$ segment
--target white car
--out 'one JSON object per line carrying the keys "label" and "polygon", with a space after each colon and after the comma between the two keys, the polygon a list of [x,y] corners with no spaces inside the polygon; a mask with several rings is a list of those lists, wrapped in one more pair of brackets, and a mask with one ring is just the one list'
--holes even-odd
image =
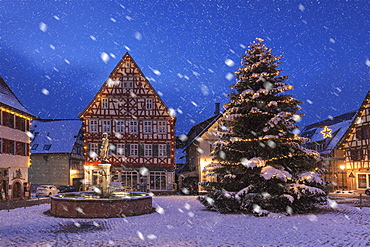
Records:
{"label": "white car", "polygon": [[42,196],[47,196],[54,195],[59,193],[59,190],[53,185],[41,185],[37,187],[36,191],[36,195],[37,197]]}

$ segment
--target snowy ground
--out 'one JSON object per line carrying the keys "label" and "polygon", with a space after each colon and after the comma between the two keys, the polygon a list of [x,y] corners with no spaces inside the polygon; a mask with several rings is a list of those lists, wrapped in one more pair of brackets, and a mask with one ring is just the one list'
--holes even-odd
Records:
{"label": "snowy ground", "polygon": [[327,207],[322,213],[314,214],[286,216],[281,214],[274,214],[267,217],[258,218],[250,215],[236,215],[232,214],[224,215],[204,210],[203,206],[197,201],[195,196],[163,196],[153,198],[153,206],[157,207],[157,212],[147,215],[124,218],[98,219],[73,219],[55,218],[42,214],[50,208],[50,204],[44,204],[27,208],[0,211],[0,246],[158,246],[314,246],[370,246],[369,224],[370,220],[370,208],[360,209],[352,206],[331,204],[333,208]]}

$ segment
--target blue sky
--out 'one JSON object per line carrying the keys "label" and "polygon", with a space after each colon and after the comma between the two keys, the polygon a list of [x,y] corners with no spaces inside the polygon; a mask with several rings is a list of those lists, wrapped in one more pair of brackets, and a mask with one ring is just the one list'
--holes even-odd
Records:
{"label": "blue sky", "polygon": [[128,51],[155,89],[159,92],[167,106],[176,110],[178,135],[187,133],[193,125],[213,115],[215,102],[226,103],[228,99],[225,95],[230,92],[229,86],[236,80],[229,75],[240,66],[240,58],[247,46],[258,37],[262,38],[275,55],[284,55],[281,65],[282,74],[289,76],[288,82],[296,88],[290,93],[303,102],[301,112],[307,114],[298,125],[302,126],[357,109],[370,89],[370,54],[369,23],[370,3],[366,0],[311,1],[261,0],[180,1],[176,0],[150,1],[49,1],[37,0],[20,1],[1,0],[0,5],[0,74],[22,102],[35,115],[42,118],[76,118],[94,96],[124,54]]}

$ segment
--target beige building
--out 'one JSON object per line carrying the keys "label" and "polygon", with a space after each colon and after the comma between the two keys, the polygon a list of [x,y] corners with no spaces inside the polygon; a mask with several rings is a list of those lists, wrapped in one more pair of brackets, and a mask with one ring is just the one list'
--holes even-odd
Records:
{"label": "beige building", "polygon": [[21,103],[2,78],[0,76],[0,200],[14,199],[21,199],[29,197],[28,168],[30,163],[29,148],[30,138],[28,134],[30,120],[34,117]]}
{"label": "beige building", "polygon": [[36,120],[32,121],[31,132],[34,136],[31,143],[31,165],[29,169],[29,179],[32,184],[33,190],[37,185],[46,184],[52,184],[58,186],[72,185],[79,189],[83,175],[83,166],[84,162],[83,149],[83,132],[81,119],[73,119],[71,120]]}
{"label": "beige building", "polygon": [[204,192],[202,185],[203,182],[216,182],[212,172],[214,168],[218,166],[218,163],[213,162],[211,154],[212,150],[212,144],[219,139],[219,138],[216,132],[217,125],[217,121],[221,116],[219,107],[219,103],[216,103],[215,115],[200,123],[192,127],[187,136],[188,138],[184,150],[186,153],[186,164],[179,173],[179,188],[190,189],[190,194],[194,190],[198,192]]}

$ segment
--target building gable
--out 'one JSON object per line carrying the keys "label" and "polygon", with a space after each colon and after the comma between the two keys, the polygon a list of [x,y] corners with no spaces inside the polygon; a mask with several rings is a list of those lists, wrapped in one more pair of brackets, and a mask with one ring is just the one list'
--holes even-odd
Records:
{"label": "building gable", "polygon": [[130,55],[126,53],[111,73],[109,77],[102,86],[91,102],[83,111],[79,116],[81,118],[91,118],[103,115],[115,115],[124,118],[139,118],[148,116],[172,119],[169,109],[166,106]]}

